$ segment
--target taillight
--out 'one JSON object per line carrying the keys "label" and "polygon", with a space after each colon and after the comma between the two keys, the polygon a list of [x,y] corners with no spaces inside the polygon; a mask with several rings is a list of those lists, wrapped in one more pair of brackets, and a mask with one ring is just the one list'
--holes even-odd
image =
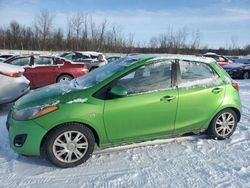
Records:
{"label": "taillight", "polygon": [[239,91],[239,87],[238,83],[234,82],[232,84],[233,88],[237,90],[238,91]]}
{"label": "taillight", "polygon": [[22,72],[0,72],[0,74],[11,77],[21,77],[22,76]]}
{"label": "taillight", "polygon": [[83,68],[82,71],[84,72],[88,72],[90,71],[86,68]]}

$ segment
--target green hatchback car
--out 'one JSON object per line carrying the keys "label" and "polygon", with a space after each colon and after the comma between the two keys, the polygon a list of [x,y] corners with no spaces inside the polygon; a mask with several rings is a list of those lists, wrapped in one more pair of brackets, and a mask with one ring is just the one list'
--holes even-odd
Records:
{"label": "green hatchback car", "polygon": [[204,131],[214,139],[226,139],[232,135],[241,116],[241,104],[238,89],[238,84],[233,82],[227,73],[211,59],[199,57],[174,55],[160,57],[156,55],[137,55],[122,58],[74,80],[48,86],[31,92],[17,101],[9,113],[7,123],[10,144],[14,151],[20,154],[31,156],[36,156],[45,153],[50,162],[59,167],[72,167],[83,163],[91,156],[95,145],[102,148],[122,144],[185,135],[189,133],[198,133]]}

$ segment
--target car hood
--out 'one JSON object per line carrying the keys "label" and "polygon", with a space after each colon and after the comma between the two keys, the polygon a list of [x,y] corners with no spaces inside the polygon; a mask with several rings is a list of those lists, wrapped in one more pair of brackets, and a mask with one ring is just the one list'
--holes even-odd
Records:
{"label": "car hood", "polygon": [[241,68],[245,66],[245,64],[237,63],[233,63],[231,64],[225,65],[224,68],[227,69],[232,69]]}
{"label": "car hood", "polygon": [[66,80],[66,82],[55,84],[31,91],[26,95],[22,97],[17,101],[15,102],[14,107],[14,108],[19,110],[22,109],[29,107],[39,106],[52,105],[56,105],[60,103],[66,103],[70,101],[75,100],[79,95],[81,91],[81,94],[83,89],[76,88],[72,82],[67,82]]}

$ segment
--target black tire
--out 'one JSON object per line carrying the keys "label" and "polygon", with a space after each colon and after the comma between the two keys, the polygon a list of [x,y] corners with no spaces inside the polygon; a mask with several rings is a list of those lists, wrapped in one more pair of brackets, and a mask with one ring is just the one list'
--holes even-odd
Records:
{"label": "black tire", "polygon": [[90,72],[100,67],[91,67],[93,68],[90,68],[89,72],[90,70]]}
{"label": "black tire", "polygon": [[244,72],[243,75],[243,79],[249,79],[249,72]]}
{"label": "black tire", "polygon": [[67,74],[62,74],[64,75],[60,75],[57,79],[57,83],[64,81],[68,81],[73,79],[73,77],[72,76]]}
{"label": "black tire", "polygon": [[[88,160],[93,152],[95,143],[95,139],[93,134],[91,130],[87,127],[83,125],[76,123],[67,123],[55,128],[55,129],[50,132],[46,138],[44,147],[45,153],[47,157],[50,162],[58,167],[65,168],[73,167],[81,164]],[[73,162],[69,161],[67,162],[63,161],[64,155],[59,156],[61,157],[56,156],[55,152],[57,147],[58,148],[56,153],[60,153],[58,151],[64,151],[64,153],[69,144],[65,144],[67,147],[61,147],[56,145],[56,140],[58,140],[58,138],[63,138],[64,134],[70,134],[68,133],[73,132],[70,137],[74,139],[79,135],[77,135],[73,138],[72,135],[76,132],[81,134],[85,137],[81,139],[87,140],[87,142],[79,142],[79,144],[82,144],[87,143],[88,147],[84,150],[83,148],[82,151],[78,150],[78,148],[74,149],[77,150],[84,153],[82,157],[73,161],[73,159],[78,157],[73,152],[75,151],[69,151],[65,153],[65,160],[69,153],[71,153],[72,161]],[[65,143],[66,141],[66,136],[65,138]]]}
{"label": "black tire", "polygon": [[[236,112],[231,109],[224,109],[215,116],[211,122],[208,128],[207,132],[210,137],[214,139],[224,140],[225,139],[229,138],[234,132],[237,126],[237,121],[238,123]],[[224,119],[222,118],[223,114],[225,115],[230,114],[232,117],[230,125],[224,124],[220,126],[220,120]],[[223,134],[224,132],[225,131],[220,129],[226,129],[225,134]],[[225,116],[228,117],[230,116]],[[217,121],[218,119],[218,123]]]}

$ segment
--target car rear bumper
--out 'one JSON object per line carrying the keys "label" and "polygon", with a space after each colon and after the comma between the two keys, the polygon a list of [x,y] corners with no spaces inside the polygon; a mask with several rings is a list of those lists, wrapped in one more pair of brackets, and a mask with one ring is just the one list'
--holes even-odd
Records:
{"label": "car rear bumper", "polygon": [[4,82],[1,90],[0,93],[0,104],[2,104],[12,102],[16,100],[27,93],[30,89],[29,83],[31,83],[25,77],[11,78],[13,77],[5,78],[0,80]]}

